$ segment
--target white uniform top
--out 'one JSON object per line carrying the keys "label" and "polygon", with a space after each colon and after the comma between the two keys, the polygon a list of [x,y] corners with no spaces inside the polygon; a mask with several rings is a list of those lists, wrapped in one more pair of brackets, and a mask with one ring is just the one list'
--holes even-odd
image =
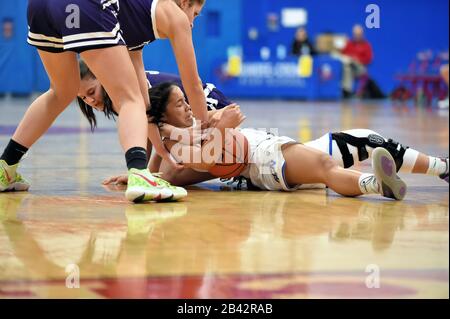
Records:
{"label": "white uniform top", "polygon": [[289,137],[280,137],[262,130],[248,129],[238,129],[246,138],[249,144],[248,166],[240,175],[251,180],[253,185],[261,189],[266,190],[279,191],[277,190],[291,191],[296,190],[298,186],[291,187],[287,183],[284,176],[285,162],[282,151],[282,146],[289,143],[298,143]]}

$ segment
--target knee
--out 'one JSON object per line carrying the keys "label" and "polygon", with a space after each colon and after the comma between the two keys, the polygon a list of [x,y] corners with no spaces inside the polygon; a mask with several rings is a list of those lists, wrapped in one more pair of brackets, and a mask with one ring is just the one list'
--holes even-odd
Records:
{"label": "knee", "polygon": [[125,89],[124,91],[116,93],[111,99],[118,112],[120,112],[124,107],[127,108],[133,107],[146,109],[146,108],[143,96],[138,92],[134,93],[128,92]]}
{"label": "knee", "polygon": [[78,94],[79,87],[79,83],[75,84],[62,88],[51,86],[48,92],[53,100],[57,103],[54,103],[64,108],[66,107],[73,101],[75,100]]}
{"label": "knee", "polygon": [[338,166],[336,162],[332,159],[332,157],[327,154],[321,154],[318,160],[319,164],[319,168],[320,167],[324,177],[326,180],[326,176],[328,176],[328,174]]}

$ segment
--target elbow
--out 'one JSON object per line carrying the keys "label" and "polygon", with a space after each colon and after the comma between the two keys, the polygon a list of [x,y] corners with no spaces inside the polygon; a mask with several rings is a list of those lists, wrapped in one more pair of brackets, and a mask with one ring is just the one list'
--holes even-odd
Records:
{"label": "elbow", "polygon": [[200,78],[198,77],[193,81],[192,80],[191,85],[189,85],[189,91],[195,94],[197,94],[201,92],[203,95],[203,84]]}
{"label": "elbow", "polygon": [[200,87],[202,90],[203,88],[203,83],[200,77],[198,76],[196,76],[196,78],[194,82],[195,86]]}

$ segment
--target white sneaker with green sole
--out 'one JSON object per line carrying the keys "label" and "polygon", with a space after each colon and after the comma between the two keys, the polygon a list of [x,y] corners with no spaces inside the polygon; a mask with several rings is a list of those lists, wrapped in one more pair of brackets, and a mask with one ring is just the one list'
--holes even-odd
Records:
{"label": "white sneaker with green sole", "polygon": [[28,191],[30,187],[30,183],[21,176],[17,171],[18,164],[10,166],[4,160],[0,160],[0,192],[15,191]]}
{"label": "white sneaker with green sole", "polygon": [[127,189],[125,194],[127,199],[135,203],[138,203],[150,201],[163,201],[178,200],[187,196],[187,191],[182,188],[173,186],[171,184],[164,180],[151,174],[148,169],[141,170],[135,169],[129,170],[128,184]]}

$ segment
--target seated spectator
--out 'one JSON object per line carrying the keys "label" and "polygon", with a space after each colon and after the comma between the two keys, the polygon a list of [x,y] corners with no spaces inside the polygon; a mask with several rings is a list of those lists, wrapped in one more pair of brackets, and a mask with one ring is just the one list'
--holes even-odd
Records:
{"label": "seated spectator", "polygon": [[353,87],[355,78],[367,74],[367,66],[373,61],[373,53],[371,45],[364,37],[364,28],[360,25],[355,25],[353,29],[353,38],[346,43],[346,45],[342,51],[341,61],[343,62],[343,79],[342,84],[344,97],[350,97],[353,92]]}
{"label": "seated spectator", "polygon": [[309,40],[307,32],[305,28],[302,27],[297,30],[294,41],[292,45],[292,49],[291,53],[294,55],[298,56],[305,55],[316,55],[317,51]]}

